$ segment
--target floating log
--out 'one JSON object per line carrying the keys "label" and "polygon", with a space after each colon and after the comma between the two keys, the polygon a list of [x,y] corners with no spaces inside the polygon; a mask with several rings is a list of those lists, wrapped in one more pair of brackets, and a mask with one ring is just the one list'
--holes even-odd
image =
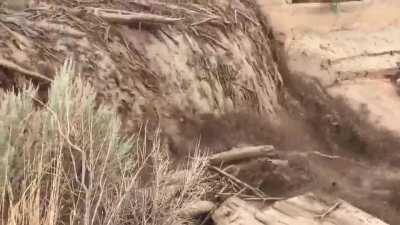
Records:
{"label": "floating log", "polygon": [[209,160],[211,164],[216,165],[223,163],[227,163],[238,160],[243,160],[253,158],[265,157],[271,154],[271,152],[275,150],[273,146],[269,145],[263,145],[261,146],[254,146],[239,148],[235,148],[231,150],[224,152],[212,155]]}

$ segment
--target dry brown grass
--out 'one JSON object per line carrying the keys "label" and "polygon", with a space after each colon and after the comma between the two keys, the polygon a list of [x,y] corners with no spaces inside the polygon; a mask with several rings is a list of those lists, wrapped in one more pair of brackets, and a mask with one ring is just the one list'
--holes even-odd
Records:
{"label": "dry brown grass", "polygon": [[[50,90],[48,103],[37,101],[35,88],[29,86],[17,94],[10,92],[1,94],[0,113],[0,145],[1,205],[2,225],[30,224],[34,225],[77,224],[89,225],[100,224],[108,225],[119,224],[181,224],[187,219],[179,217],[176,213],[179,208],[202,197],[209,187],[202,180],[206,161],[198,153],[187,165],[179,181],[169,179],[170,175],[177,172],[171,168],[169,159],[156,136],[150,146],[138,134],[128,138],[119,137],[121,123],[113,110],[103,105],[98,106],[95,101],[96,94],[93,88],[78,77],[73,77],[74,65],[69,59],[58,73]],[[38,103],[38,107],[34,107],[34,102]]]}

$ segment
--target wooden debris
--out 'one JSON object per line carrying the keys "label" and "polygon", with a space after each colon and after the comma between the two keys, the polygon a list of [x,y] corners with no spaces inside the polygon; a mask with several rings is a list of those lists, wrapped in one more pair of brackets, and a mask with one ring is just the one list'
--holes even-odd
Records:
{"label": "wooden debris", "polygon": [[270,207],[263,211],[262,216],[264,222],[269,225],[279,225],[283,224],[290,225],[318,225],[322,224],[343,225],[389,225],[342,200],[327,200],[310,193],[302,195],[283,201],[279,201],[275,203]]}
{"label": "wooden debris", "polygon": [[211,216],[211,217],[216,225],[267,225],[261,221],[257,219],[255,215],[262,213],[261,211],[251,205],[240,199],[235,197],[232,197],[228,199],[218,208],[215,211]]}
{"label": "wooden debris", "polygon": [[338,200],[335,204],[309,193],[286,200],[276,202],[271,206],[264,210],[259,210],[241,199],[234,197],[228,199],[218,208],[212,213],[212,218],[216,225],[290,225],[319,225],[323,224],[336,225],[389,225],[384,222],[372,216],[342,200]]}
{"label": "wooden debris", "polygon": [[20,43],[22,43],[24,46],[25,47],[31,48],[32,47],[32,43],[24,36],[20,34],[19,33],[12,30],[7,26],[3,23],[0,22],[0,26],[2,27],[10,33],[15,39],[16,40]]}
{"label": "wooden debris", "polygon": [[229,51],[229,49],[225,46],[222,43],[211,36],[207,34],[203,33],[199,34],[196,34],[206,39],[212,43],[213,44],[217,46],[226,51]]}
{"label": "wooden debris", "polygon": [[245,199],[243,200],[250,201],[264,201],[262,202],[271,201],[278,201],[286,199],[282,197],[266,197],[262,198],[256,197],[247,197],[242,199]]}
{"label": "wooden debris", "polygon": [[211,164],[216,165],[222,164],[223,163],[227,163],[238,160],[243,160],[247,159],[264,157],[268,156],[272,153],[271,152],[275,150],[273,146],[269,145],[265,145],[261,146],[254,146],[239,148],[235,148],[231,150],[217,154],[211,156],[209,160]]}
{"label": "wooden debris", "polygon": [[338,208],[340,206],[341,202],[336,202],[336,203],[322,214],[315,217],[322,220],[326,218],[324,217],[326,217],[332,212]]}
{"label": "wooden debris", "polygon": [[[242,191],[235,193],[226,193],[220,192],[215,194],[216,197],[223,197],[227,198],[234,197],[238,197],[246,201],[264,201],[262,202],[272,201],[270,202],[278,201],[286,199],[287,198],[279,197],[256,197],[252,195],[241,194]],[[241,189],[244,190],[246,189]]]}
{"label": "wooden debris", "polygon": [[197,22],[192,23],[191,26],[197,26],[208,22],[219,18],[217,17],[208,17],[204,19]]}
{"label": "wooden debris", "polygon": [[153,7],[161,7],[166,8],[170,10],[174,10],[176,12],[182,11],[188,14],[196,14],[197,12],[188,8],[182,7],[178,5],[160,1],[152,0],[148,1],[150,0],[128,0],[128,2],[145,8],[150,9]]}
{"label": "wooden debris", "polygon": [[74,37],[81,38],[85,36],[87,34],[85,33],[65,24],[61,24],[49,23],[45,21],[41,21],[39,22],[31,23],[31,25],[38,27],[47,31],[56,32],[62,34],[66,34]]}
{"label": "wooden debris", "polygon": [[[242,12],[238,10],[235,10],[235,14],[237,12],[239,14],[254,24],[254,25],[259,26],[261,25],[254,19]],[[235,21],[236,23],[236,20]]]}
{"label": "wooden debris", "polygon": [[[396,77],[396,75],[399,70],[396,66],[394,66],[390,68],[378,69],[369,69],[357,71],[342,70],[338,70],[337,69],[336,74],[340,74],[341,77],[345,77],[346,79],[359,77],[359,78],[363,77],[367,77],[371,79],[387,79],[394,80],[392,79]],[[330,68],[329,63],[324,62],[320,65],[325,68]]]}
{"label": "wooden debris", "polygon": [[113,11],[96,8],[90,8],[92,9],[88,11],[91,11],[97,16],[101,18],[110,23],[116,23],[120,24],[127,25],[140,22],[141,23],[153,23],[172,24],[182,20],[184,18],[174,18],[158,15],[147,13],[131,12],[127,11],[111,10]]}
{"label": "wooden debris", "polygon": [[209,213],[216,208],[216,206],[213,202],[207,201],[197,201],[189,204],[178,211],[178,215],[185,218],[195,218],[205,214]]}
{"label": "wooden debris", "polygon": [[209,168],[217,172],[235,182],[250,190],[256,195],[261,198],[262,198],[266,197],[263,192],[256,188],[244,182],[232,175],[214,166],[209,166]]}
{"label": "wooden debris", "polygon": [[325,158],[332,159],[339,159],[342,157],[335,155],[330,155],[322,153],[318,151],[313,151],[309,153]]}
{"label": "wooden debris", "polygon": [[47,82],[51,82],[53,81],[49,78],[48,78],[45,76],[31,70],[27,69],[24,68],[18,65],[11,61],[4,59],[1,58],[0,61],[0,67],[4,67],[11,70],[18,72],[22,74],[33,78],[39,80]]}

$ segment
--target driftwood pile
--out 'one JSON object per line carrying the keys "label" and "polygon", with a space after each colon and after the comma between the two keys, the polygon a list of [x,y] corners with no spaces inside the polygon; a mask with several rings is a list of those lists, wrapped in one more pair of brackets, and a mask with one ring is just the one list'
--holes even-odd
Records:
{"label": "driftwood pile", "polygon": [[[234,148],[228,151],[212,155],[208,158],[207,162],[209,171],[213,173],[212,177],[222,177],[226,178],[232,183],[227,185],[218,193],[215,195],[220,196],[230,185],[240,186],[241,190],[240,193],[225,193],[225,198],[234,195],[238,196],[248,191],[250,194],[246,196],[254,199],[263,200],[278,200],[281,198],[268,198],[261,190],[246,183],[227,171],[233,164],[254,159],[268,157],[274,154],[275,148],[269,145],[264,145],[262,146],[251,146],[239,148]],[[179,215],[185,218],[197,218],[203,215],[211,215],[210,213],[217,209],[217,205],[211,201],[196,201],[179,210],[178,215]],[[185,177],[178,174],[173,177]],[[169,178],[167,180],[175,180]],[[205,218],[209,220],[209,216]]]}
{"label": "driftwood pile", "polygon": [[263,210],[257,208],[238,198],[233,197],[224,202],[211,216],[216,225],[319,225],[323,224],[336,225],[389,225],[384,222],[372,216],[342,200],[328,201],[311,193],[308,193],[303,195],[277,202]]}
{"label": "driftwood pile", "polygon": [[[225,165],[231,165],[243,161],[274,156],[275,150],[273,146],[249,146],[251,147],[236,148],[229,151],[210,156],[208,162],[208,168],[219,175],[227,178],[237,185],[241,186],[243,191],[238,193],[233,193],[229,196],[219,205],[211,201],[197,201],[185,207],[178,212],[179,215],[186,218],[197,218],[203,216],[203,223],[210,218],[217,225],[318,225],[322,224],[339,225],[388,225],[382,221],[351,205],[343,200],[325,196],[320,196],[310,193],[291,198],[281,198],[269,197],[256,187],[253,187],[228,172],[229,166],[222,169]],[[261,209],[245,200],[240,196],[245,190],[249,191],[253,197],[251,200],[255,199],[270,203],[267,208]]]}

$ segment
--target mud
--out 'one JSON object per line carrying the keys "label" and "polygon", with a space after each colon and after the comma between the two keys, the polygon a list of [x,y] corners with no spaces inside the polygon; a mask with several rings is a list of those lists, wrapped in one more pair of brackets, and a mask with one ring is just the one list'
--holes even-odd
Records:
{"label": "mud", "polygon": [[200,144],[200,148],[205,150],[209,154],[217,153],[223,151],[236,147],[250,145],[264,145],[268,144],[273,145],[282,151],[296,150],[300,146],[307,146],[308,149],[316,148],[318,144],[311,136],[304,125],[291,118],[283,111],[279,113],[279,118],[269,117],[250,110],[244,111],[232,112],[221,115],[205,114],[194,117],[189,117],[183,114],[179,115],[175,120],[181,121],[175,129],[179,132],[171,133],[171,129],[167,127],[163,129],[170,140],[172,151],[180,155],[187,155],[187,149],[194,144],[193,140],[197,140]]}
{"label": "mud", "polygon": [[[311,101],[291,99],[289,94],[284,99],[289,109],[280,113],[282,122],[278,123],[253,112],[245,111],[227,114],[220,116],[203,115],[192,119],[179,114],[181,123],[178,128],[181,132],[168,137],[174,154],[180,160],[189,155],[188,149],[192,149],[195,144],[200,143],[200,148],[210,154],[226,150],[236,146],[271,144],[275,146],[277,150],[276,160],[282,161],[281,165],[260,159],[240,164],[240,168],[235,175],[244,181],[262,190],[268,195],[275,197],[290,197],[311,191],[330,197],[339,197],[391,224],[400,224],[399,203],[400,165],[395,152],[399,147],[398,142],[388,133],[372,129],[360,132],[357,128],[363,122],[363,118],[357,113],[345,110],[339,101],[332,101],[323,106],[310,107]],[[329,120],[325,115],[332,115],[336,113],[337,117]],[[319,96],[315,99],[324,99]],[[321,104],[314,101],[315,105]]]}
{"label": "mud", "polygon": [[[331,197],[339,197],[383,220],[390,224],[400,224],[400,152],[400,140],[393,132],[374,126],[368,121],[369,113],[368,106],[362,105],[356,110],[349,108],[344,99],[331,97],[317,81],[312,79],[298,79],[291,75],[286,67],[285,55],[282,51],[282,46],[279,40],[272,40],[275,48],[273,54],[278,63],[279,70],[284,80],[284,87],[279,99],[283,109],[275,120],[248,110],[216,116],[204,115],[195,117],[178,115],[181,121],[177,129],[181,132],[167,132],[174,153],[178,155],[187,155],[187,150],[194,144],[193,140],[200,141],[200,146],[210,154],[226,150],[233,147],[244,145],[273,144],[279,152],[279,160],[286,160],[288,164],[276,165],[267,160],[257,160],[244,163],[236,176],[259,188],[269,195],[276,197],[290,197],[310,191]],[[334,157],[330,158],[315,154],[315,151]]]}

